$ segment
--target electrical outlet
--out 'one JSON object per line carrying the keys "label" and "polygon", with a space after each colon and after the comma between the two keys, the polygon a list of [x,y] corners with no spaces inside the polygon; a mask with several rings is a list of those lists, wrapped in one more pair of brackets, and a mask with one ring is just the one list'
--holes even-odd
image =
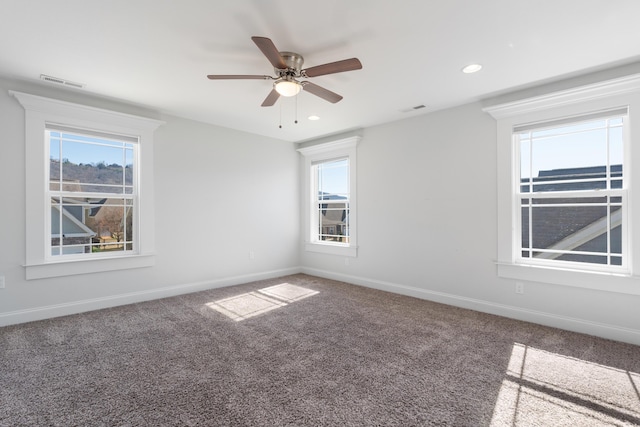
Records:
{"label": "electrical outlet", "polygon": [[515,285],[515,290],[516,294],[524,294],[524,283],[520,282],[516,282]]}
{"label": "electrical outlet", "polygon": [[5,278],[4,276],[0,276],[0,289],[4,289],[5,287]]}

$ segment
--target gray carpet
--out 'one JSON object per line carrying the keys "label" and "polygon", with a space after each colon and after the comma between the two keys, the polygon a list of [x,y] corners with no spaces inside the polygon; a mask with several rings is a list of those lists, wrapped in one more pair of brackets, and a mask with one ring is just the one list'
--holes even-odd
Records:
{"label": "gray carpet", "polygon": [[564,426],[640,425],[640,347],[466,310],[304,275],[297,275],[48,320],[0,328],[0,426],[489,426]]}

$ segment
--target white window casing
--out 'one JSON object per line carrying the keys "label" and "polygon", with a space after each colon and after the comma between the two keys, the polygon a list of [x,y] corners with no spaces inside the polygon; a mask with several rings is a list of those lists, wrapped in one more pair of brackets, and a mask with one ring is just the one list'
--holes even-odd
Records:
{"label": "white window casing", "polygon": [[[640,116],[635,116],[640,109],[640,74],[625,77],[532,98],[488,107],[483,110],[497,119],[497,204],[498,249],[496,262],[498,276],[510,279],[557,284],[629,294],[640,295],[640,227],[633,224],[634,211],[640,211],[640,172],[635,172],[634,167],[640,164],[640,152],[637,148],[640,137]],[[520,153],[514,142],[514,130],[532,129],[543,124],[554,124],[569,123],[579,118],[603,116],[610,111],[628,111],[628,115],[624,138],[624,188],[618,192],[625,200],[621,213],[625,218],[626,229],[623,233],[625,264],[617,268],[592,268],[582,265],[556,265],[544,262],[530,263],[518,256],[521,233],[519,216],[516,209],[520,180],[519,171]]]}
{"label": "white window casing", "polygon": [[[353,257],[357,257],[357,203],[356,180],[356,147],[361,137],[356,136],[297,149],[303,156],[303,221],[305,229],[304,236],[304,246],[306,251]],[[349,231],[348,242],[339,242],[323,240],[318,231],[319,218],[318,211],[318,188],[314,175],[316,165],[346,158],[348,162],[348,225]]]}
{"label": "white window casing", "polygon": [[[27,280],[150,266],[155,263],[155,235],[153,169],[153,132],[164,122],[156,120],[82,105],[14,91],[9,91],[25,109],[26,247],[25,267]],[[78,129],[85,129],[110,135],[125,135],[137,138],[137,164],[137,207],[134,211],[134,229],[137,233],[135,250],[111,255],[77,257],[71,256],[51,257],[51,201],[47,190],[49,155],[48,146],[45,142],[45,132],[49,124]]]}

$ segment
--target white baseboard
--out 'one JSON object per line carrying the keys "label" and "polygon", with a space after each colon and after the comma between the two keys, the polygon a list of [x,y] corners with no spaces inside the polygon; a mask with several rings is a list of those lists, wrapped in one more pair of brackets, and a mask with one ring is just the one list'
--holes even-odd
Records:
{"label": "white baseboard", "polygon": [[178,285],[150,290],[123,294],[9,312],[0,314],[0,326],[4,326],[85,312],[99,309],[163,298],[205,290],[229,286],[300,273],[336,280],[352,284],[390,292],[516,319],[633,344],[640,345],[640,330],[627,328],[538,311],[525,309],[451,294],[427,290],[409,286],[362,277],[305,267],[294,267],[289,268],[199,282]]}
{"label": "white baseboard", "polygon": [[61,304],[37,307],[29,309],[14,311],[0,314],[0,326],[4,326],[51,318],[118,306],[168,297],[205,290],[229,286],[294,274],[302,272],[300,267],[289,268],[231,277],[214,280],[191,283],[137,292],[109,296],[105,297],[76,301]]}
{"label": "white baseboard", "polygon": [[640,330],[627,328],[580,319],[506,305],[434,291],[383,281],[311,268],[303,267],[300,272],[307,274],[390,292],[473,310],[562,329],[638,345],[640,345]]}

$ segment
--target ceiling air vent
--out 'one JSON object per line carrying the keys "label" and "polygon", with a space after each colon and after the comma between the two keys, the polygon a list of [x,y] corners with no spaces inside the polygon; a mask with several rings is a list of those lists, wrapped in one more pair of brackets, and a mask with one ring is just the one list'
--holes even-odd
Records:
{"label": "ceiling air vent", "polygon": [[413,107],[400,110],[401,112],[406,113],[417,110],[421,109],[426,108],[426,106],[422,104]]}
{"label": "ceiling air vent", "polygon": [[72,87],[80,89],[84,87],[84,84],[78,83],[55,77],[42,74],[41,73],[40,78],[41,80],[56,84]]}

